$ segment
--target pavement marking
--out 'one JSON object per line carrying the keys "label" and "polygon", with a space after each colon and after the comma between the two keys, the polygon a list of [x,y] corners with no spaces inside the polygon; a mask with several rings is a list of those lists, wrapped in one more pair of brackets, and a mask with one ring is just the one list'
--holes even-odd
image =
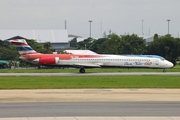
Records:
{"label": "pavement marking", "polygon": [[0,120],[180,120],[180,117],[171,117],[173,116],[159,117],[154,116],[152,117],[153,116],[139,117],[137,116],[133,117],[135,116],[130,117],[126,116],[127,117],[120,116],[122,117],[82,117],[76,116],[78,117],[74,116],[76,117],[27,117],[11,118],[0,118]]}

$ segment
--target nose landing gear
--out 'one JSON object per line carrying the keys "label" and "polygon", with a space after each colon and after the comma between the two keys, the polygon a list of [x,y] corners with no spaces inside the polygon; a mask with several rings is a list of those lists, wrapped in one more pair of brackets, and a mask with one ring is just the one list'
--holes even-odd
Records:
{"label": "nose landing gear", "polygon": [[163,72],[166,72],[166,68],[165,69],[164,67]]}

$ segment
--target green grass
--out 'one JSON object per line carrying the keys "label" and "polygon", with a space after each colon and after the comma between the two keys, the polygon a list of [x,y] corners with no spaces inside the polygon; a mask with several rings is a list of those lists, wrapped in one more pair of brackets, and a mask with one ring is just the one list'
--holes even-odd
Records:
{"label": "green grass", "polygon": [[59,89],[88,88],[180,88],[180,76],[130,76],[75,76],[60,76],[62,77],[56,76],[54,76],[26,77],[19,76],[15,77],[2,77],[1,75],[0,80],[0,89]]}
{"label": "green grass", "polygon": [[[53,76],[27,77],[18,76],[16,77],[6,77],[0,76],[0,89],[58,89],[71,88],[69,89],[76,88],[180,88],[180,76],[75,76]],[[78,73],[80,69],[38,69],[33,68],[29,69],[0,69],[0,73]],[[129,69],[125,68],[115,68],[111,69],[101,68],[96,68],[92,69],[86,69],[86,73],[90,73],[111,72],[162,72],[162,69],[142,69],[144,68],[139,69],[133,68]],[[180,66],[178,65],[171,69],[167,69],[167,72],[180,72]]]}

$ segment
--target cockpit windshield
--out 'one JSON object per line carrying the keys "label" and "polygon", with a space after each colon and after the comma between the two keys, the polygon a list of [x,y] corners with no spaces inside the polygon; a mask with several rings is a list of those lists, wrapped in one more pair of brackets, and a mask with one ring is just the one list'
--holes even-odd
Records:
{"label": "cockpit windshield", "polygon": [[161,60],[164,61],[166,59],[162,57]]}

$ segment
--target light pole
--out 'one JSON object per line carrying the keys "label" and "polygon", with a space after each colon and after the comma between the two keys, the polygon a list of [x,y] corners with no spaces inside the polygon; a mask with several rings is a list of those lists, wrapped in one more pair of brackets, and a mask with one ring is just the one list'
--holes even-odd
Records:
{"label": "light pole", "polygon": [[169,33],[169,25],[170,19],[166,20],[168,21],[168,35]]}
{"label": "light pole", "polygon": [[90,26],[90,39],[91,37],[91,22],[94,22],[91,20],[89,20]]}

